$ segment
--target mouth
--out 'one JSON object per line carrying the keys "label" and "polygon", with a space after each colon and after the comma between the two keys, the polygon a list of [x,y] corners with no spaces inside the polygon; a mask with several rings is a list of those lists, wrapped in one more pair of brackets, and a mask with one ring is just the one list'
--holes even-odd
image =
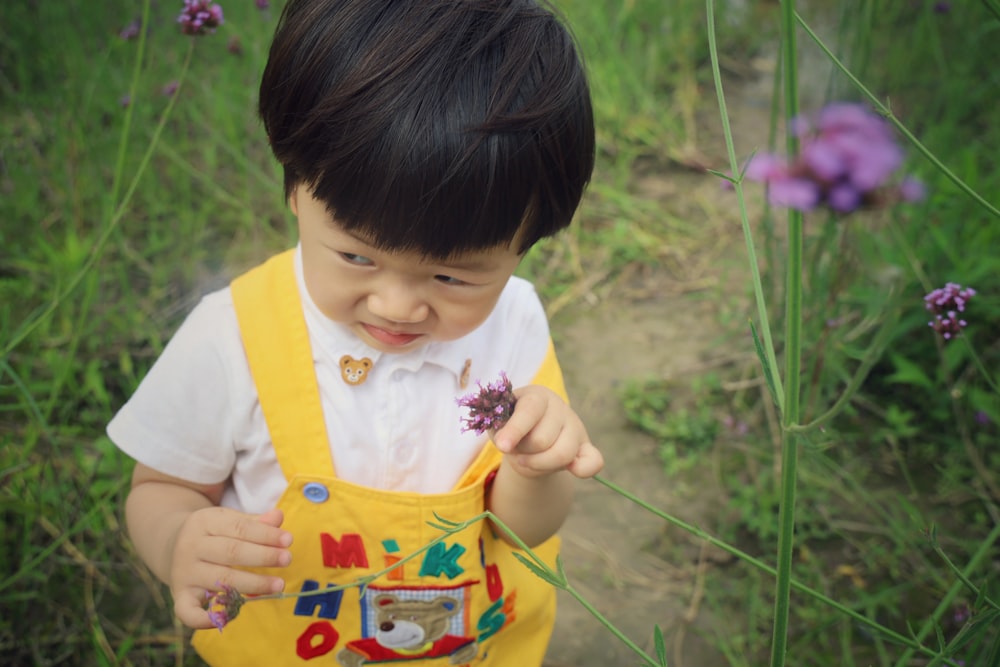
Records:
{"label": "mouth", "polygon": [[397,333],[368,324],[362,324],[362,326],[369,336],[381,343],[391,347],[402,347],[408,345],[422,336],[422,334],[408,333]]}

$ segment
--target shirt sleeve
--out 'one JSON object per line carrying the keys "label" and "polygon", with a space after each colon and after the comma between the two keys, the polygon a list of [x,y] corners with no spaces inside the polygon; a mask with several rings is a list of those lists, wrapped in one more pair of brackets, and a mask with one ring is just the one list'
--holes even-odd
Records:
{"label": "shirt sleeve", "polygon": [[205,297],[187,317],[133,394],[107,426],[108,437],[127,455],[159,472],[200,484],[218,483],[229,478],[237,454],[233,444],[233,414],[232,365],[226,355],[243,354],[235,314],[228,288]]}
{"label": "shirt sleeve", "polygon": [[532,284],[521,279],[513,278],[509,298],[505,300],[506,312],[503,317],[507,324],[504,335],[512,337],[517,343],[511,346],[511,357],[505,366],[514,387],[530,384],[543,384],[565,399],[566,395],[561,373],[552,344],[547,316],[543,306]]}

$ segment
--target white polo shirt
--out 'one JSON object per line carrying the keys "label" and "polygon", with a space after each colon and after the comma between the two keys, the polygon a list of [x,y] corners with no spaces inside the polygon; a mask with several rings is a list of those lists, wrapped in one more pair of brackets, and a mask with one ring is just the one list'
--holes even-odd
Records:
{"label": "white polo shirt", "polygon": [[[438,494],[450,490],[487,441],[487,436],[461,432],[462,410],[455,399],[476,389],[476,381],[491,382],[504,370],[516,388],[532,382],[548,350],[549,330],[544,310],[530,282],[514,277],[508,282],[493,312],[479,328],[457,341],[430,344],[403,354],[383,353],[364,344],[345,327],[326,318],[311,300],[303,282],[300,248],[295,256],[295,271],[311,345],[325,422],[337,476],[346,481],[373,488]],[[287,484],[275,456],[246,358],[229,287],[205,296],[183,323],[133,395],[107,426],[108,437],[128,456],[162,473],[205,485],[228,480],[222,505],[255,514],[272,508]],[[344,355],[373,360],[373,367],[365,383],[351,386],[342,377],[338,360]],[[459,382],[467,360],[471,360],[468,386],[463,389]],[[331,471],[304,471],[324,475]]]}

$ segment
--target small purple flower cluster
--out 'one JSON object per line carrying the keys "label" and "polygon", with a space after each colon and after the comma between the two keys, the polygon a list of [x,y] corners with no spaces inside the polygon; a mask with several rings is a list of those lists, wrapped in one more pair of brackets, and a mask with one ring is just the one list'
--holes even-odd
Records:
{"label": "small purple flower cluster", "polygon": [[[893,173],[903,162],[903,151],[897,143],[887,122],[860,104],[848,103],[835,103],[823,108],[814,124],[804,117],[796,118],[790,129],[801,139],[800,153],[791,164],[779,155],[768,153],[755,154],[748,164],[745,173],[746,179],[767,183],[769,187],[768,197],[772,205],[806,211],[824,205],[842,214],[880,203],[879,196]],[[906,178],[896,190],[896,198],[908,201],[921,200],[925,195],[924,185],[912,178]]]}
{"label": "small purple flower cluster", "polygon": [[501,372],[501,378],[494,383],[490,383],[485,386],[478,382],[479,391],[467,395],[457,400],[458,405],[470,409],[467,417],[463,418],[463,432],[474,431],[479,435],[491,430],[497,430],[503,427],[513,413],[516,401],[511,382],[505,373]]}
{"label": "small purple flower cluster", "polygon": [[218,26],[223,24],[223,12],[221,6],[208,0],[184,0],[184,7],[177,20],[184,34],[196,36],[213,33]]}
{"label": "small purple flower cluster", "polygon": [[977,292],[972,288],[963,288],[958,284],[949,282],[942,288],[935,289],[924,297],[926,309],[934,314],[934,319],[927,324],[940,334],[944,339],[949,340],[958,335],[967,324],[965,320],[960,318],[959,314],[965,311],[966,304]]}
{"label": "small purple flower cluster", "polygon": [[206,591],[206,607],[211,623],[221,631],[228,623],[237,617],[242,606],[247,600],[234,588],[224,584],[220,584],[220,590],[215,592]]}

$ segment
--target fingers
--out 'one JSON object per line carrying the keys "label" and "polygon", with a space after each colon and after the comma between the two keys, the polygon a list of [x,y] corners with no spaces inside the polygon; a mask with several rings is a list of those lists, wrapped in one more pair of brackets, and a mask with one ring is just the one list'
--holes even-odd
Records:
{"label": "fingers", "polygon": [[280,592],[285,586],[281,577],[246,571],[240,568],[275,568],[287,566],[291,561],[290,547],[292,535],[280,527],[284,515],[278,510],[272,510],[258,516],[251,515],[224,508],[215,507],[193,512],[180,530],[175,544],[171,572],[171,590],[174,596],[176,616],[184,623],[194,628],[212,627],[204,608],[206,591],[214,591],[228,585],[246,596]]}
{"label": "fingers", "polygon": [[543,387],[531,385],[515,391],[518,400],[515,410],[508,423],[495,434],[494,441],[500,451],[508,455],[516,471],[525,476],[534,477],[565,470],[578,477],[584,478],[594,476],[603,466],[603,457],[591,442],[584,426],[576,413],[555,393]]}
{"label": "fingers", "polygon": [[565,429],[568,418],[576,418],[574,414],[560,397],[543,387],[529,386],[516,391],[517,403],[513,414],[504,427],[497,431],[494,437],[494,443],[501,452],[511,453],[516,449],[518,453],[527,454],[537,453],[548,449],[560,436]]}

